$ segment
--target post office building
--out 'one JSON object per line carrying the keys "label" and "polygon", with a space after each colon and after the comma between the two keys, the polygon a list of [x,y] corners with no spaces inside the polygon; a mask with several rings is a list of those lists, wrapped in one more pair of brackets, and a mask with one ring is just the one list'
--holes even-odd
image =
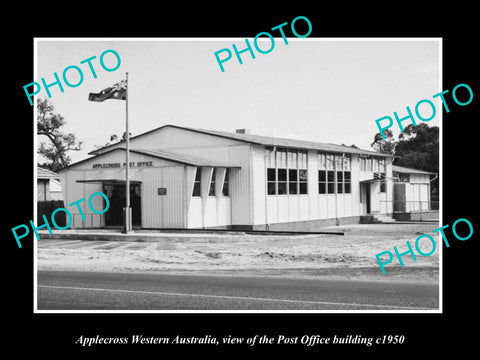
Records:
{"label": "post office building", "polygon": [[[358,223],[362,215],[393,213],[394,184],[392,170],[392,156],[356,148],[325,143],[254,135],[245,131],[227,132],[166,125],[130,138],[130,192],[133,228],[158,229],[185,229],[212,228],[259,230],[314,230],[327,225]],[[122,212],[125,202],[125,141],[90,152],[91,157],[70,165],[59,172],[66,205],[97,192],[104,192],[110,201],[110,209],[103,214],[94,214],[86,204],[82,209],[86,218],[84,222],[76,206],[70,209],[74,212],[73,227],[121,227],[123,222]],[[95,197],[98,202],[105,201],[100,197]]]}

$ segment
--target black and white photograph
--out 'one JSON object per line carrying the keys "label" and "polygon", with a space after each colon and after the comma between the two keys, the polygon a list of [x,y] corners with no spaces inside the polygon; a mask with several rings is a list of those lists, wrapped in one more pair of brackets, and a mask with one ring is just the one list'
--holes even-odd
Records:
{"label": "black and white photograph", "polygon": [[[287,11],[250,22],[219,20],[196,32],[165,25],[155,31],[98,31],[32,32],[21,41],[27,53],[15,67],[29,69],[15,80],[15,107],[23,109],[12,121],[11,137],[19,135],[18,169],[8,166],[8,171],[24,171],[22,177],[6,175],[18,190],[9,190],[5,242],[17,263],[10,281],[19,289],[11,300],[28,329],[29,336],[43,328],[34,343],[46,345],[47,331],[66,351],[110,354],[130,350],[159,354],[176,349],[180,351],[262,353],[274,350],[319,356],[346,350],[366,355],[373,351],[407,354],[422,346],[455,347],[460,340],[460,319],[466,319],[474,299],[474,247],[477,239],[475,204],[474,123],[478,109],[477,81],[466,40],[442,28],[425,31],[337,31],[324,25],[317,13]],[[455,335],[445,332],[456,327]]]}
{"label": "black and white photograph", "polygon": [[[37,73],[51,74],[91,55],[95,78],[88,67],[73,67],[63,73],[63,80],[79,86],[58,91],[59,85],[50,85],[50,98],[37,98],[38,218],[52,219],[52,202],[62,209],[53,215],[57,228],[40,230],[37,246],[37,305],[40,310],[362,310],[441,311],[439,288],[441,265],[435,243],[417,236],[439,228],[439,116],[434,116],[443,104],[431,96],[440,93],[441,39],[295,39],[270,41],[268,37],[252,45],[244,39],[211,40],[205,39],[72,40],[37,39]],[[243,64],[232,58],[222,72],[212,55],[219,49],[230,49],[231,42],[248,50],[237,53]],[[380,133],[375,120],[396,110],[403,120]],[[252,55],[258,49],[274,48],[272,53]],[[414,106],[420,99],[431,99],[422,106]],[[411,89],[413,80],[422,85]],[[54,198],[61,187],[61,200]]]}

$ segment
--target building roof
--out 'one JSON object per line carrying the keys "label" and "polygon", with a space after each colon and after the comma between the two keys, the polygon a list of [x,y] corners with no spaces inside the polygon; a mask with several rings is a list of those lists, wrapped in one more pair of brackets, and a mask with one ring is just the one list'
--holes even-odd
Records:
{"label": "building roof", "polygon": [[[365,155],[371,155],[385,157],[393,157],[392,155],[379,153],[374,151],[353,148],[348,146],[302,140],[273,137],[249,134],[244,134],[221,131],[200,129],[187,127],[182,127],[175,125],[165,125],[132,137],[131,140],[162,129],[166,127],[170,127],[221,137],[249,143],[266,146],[302,149],[309,149],[328,152],[347,153]],[[90,152],[89,154],[95,155],[108,148],[125,142],[123,140],[117,143]]]}
{"label": "building roof", "polygon": [[432,175],[436,175],[437,174],[433,172],[429,172],[421,170],[404,167],[399,166],[395,165],[392,165],[392,171],[395,172],[401,173],[418,174]]}
{"label": "building roof", "polygon": [[[207,159],[203,159],[189,155],[180,154],[172,151],[160,150],[131,149],[130,151],[154,157],[168,160],[189,165],[198,166],[221,167],[236,168],[240,168],[240,166],[229,163],[209,160]],[[126,148],[120,148],[124,150]]]}
{"label": "building roof", "polygon": [[[177,153],[170,150],[169,151],[161,150],[149,150],[133,148],[130,148],[130,152],[150,156],[152,157],[175,162],[188,165],[202,167],[219,167],[236,168],[240,168],[240,166],[233,164],[224,162],[214,161]],[[86,159],[82,160],[63,168],[63,170],[82,163],[94,159],[91,157]],[[123,147],[117,147],[104,152],[99,156],[120,150],[124,151],[127,150]]]}
{"label": "building roof", "polygon": [[37,179],[59,179],[59,175],[56,173],[47,169],[37,166]]}

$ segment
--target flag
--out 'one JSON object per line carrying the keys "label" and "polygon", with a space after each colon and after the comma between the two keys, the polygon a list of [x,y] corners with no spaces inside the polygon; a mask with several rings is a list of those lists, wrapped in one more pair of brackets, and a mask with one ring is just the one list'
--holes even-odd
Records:
{"label": "flag", "polygon": [[109,99],[122,100],[126,100],[127,90],[127,80],[122,80],[122,81],[110,87],[103,90],[99,93],[90,93],[88,100],[96,102],[102,102]]}

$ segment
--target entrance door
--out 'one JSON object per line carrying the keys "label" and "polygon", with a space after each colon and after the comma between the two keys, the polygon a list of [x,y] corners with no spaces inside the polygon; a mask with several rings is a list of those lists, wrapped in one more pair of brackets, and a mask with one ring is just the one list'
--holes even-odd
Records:
{"label": "entrance door", "polygon": [[[110,209],[105,214],[105,225],[108,226],[119,227],[123,226],[123,209],[126,205],[125,184],[114,184],[104,183],[103,191],[109,199],[110,205]],[[132,209],[132,226],[141,227],[141,193],[140,184],[130,184],[130,205]]]}
{"label": "entrance door", "polygon": [[406,212],[406,192],[405,183],[395,183],[394,186],[394,212]]}

